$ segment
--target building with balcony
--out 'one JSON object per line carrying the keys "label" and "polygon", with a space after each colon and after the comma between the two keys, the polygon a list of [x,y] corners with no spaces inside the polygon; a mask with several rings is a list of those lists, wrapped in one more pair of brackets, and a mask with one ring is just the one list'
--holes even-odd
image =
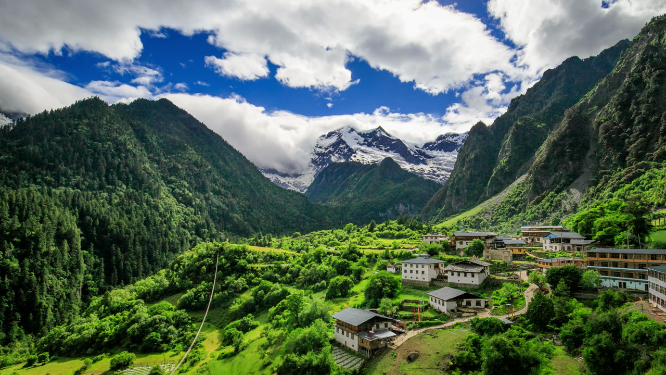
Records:
{"label": "building with balcony", "polygon": [[666,312],[666,266],[656,266],[654,267],[649,267],[648,269],[649,301],[651,305],[656,307],[665,312]]}
{"label": "building with balcony", "polygon": [[427,255],[422,255],[416,258],[406,260],[402,262],[402,283],[408,285],[427,286],[431,285],[432,281],[438,279],[443,279],[445,275],[444,268],[445,262],[441,260],[432,258]]}
{"label": "building with balcony", "polygon": [[625,249],[601,248],[587,251],[587,269],[593,269],[598,271],[602,278],[602,286],[609,287],[639,290],[647,292],[649,288],[648,281],[648,268],[662,266],[666,265],[666,250],[660,249]]}
{"label": "building with balcony", "polygon": [[476,308],[485,308],[486,300],[479,296],[456,289],[448,287],[445,287],[428,293],[429,297],[429,303],[433,309],[445,313],[456,311],[457,307]]}
{"label": "building with balcony", "polygon": [[550,232],[542,238],[542,244],[544,250],[558,251],[573,251],[574,245],[570,242],[573,240],[579,241],[581,240],[585,240],[585,237],[577,233],[573,232]]}
{"label": "building with balcony", "polygon": [[369,357],[378,349],[386,346],[389,342],[395,338],[396,334],[391,330],[391,326],[399,321],[395,319],[365,310],[353,308],[347,308],[331,316],[336,320],[334,335],[335,340],[346,347]]}
{"label": "building with balcony", "polygon": [[451,244],[454,245],[457,250],[462,250],[466,248],[471,244],[474,239],[478,239],[484,242],[484,243],[487,248],[492,246],[494,240],[497,236],[497,234],[492,232],[455,232],[451,240]]}
{"label": "building with balcony", "polygon": [[549,268],[568,266],[573,265],[579,268],[585,268],[585,260],[579,257],[557,257],[559,258],[541,259],[538,260],[537,264],[539,271],[545,274]]}
{"label": "building with balcony", "polygon": [[522,226],[521,229],[521,236],[524,241],[530,245],[532,245],[535,243],[541,243],[541,239],[548,234],[552,232],[570,232],[571,230],[562,226]]}
{"label": "building with balcony", "polygon": [[429,244],[446,242],[448,241],[448,237],[446,235],[442,234],[438,234],[434,233],[435,234],[427,234],[423,236],[422,237],[422,241]]}

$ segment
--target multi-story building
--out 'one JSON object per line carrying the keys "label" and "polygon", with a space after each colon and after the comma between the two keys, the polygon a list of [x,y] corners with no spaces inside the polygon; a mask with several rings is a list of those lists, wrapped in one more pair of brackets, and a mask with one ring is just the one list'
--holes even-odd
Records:
{"label": "multi-story building", "polygon": [[561,267],[566,266],[573,265],[579,268],[585,268],[585,260],[579,257],[557,257],[559,258],[542,259],[538,260],[537,265],[540,271],[545,274],[549,268]]}
{"label": "multi-story building", "polygon": [[666,266],[655,266],[648,268],[649,297],[650,303],[666,313]]}
{"label": "multi-story building", "polygon": [[521,239],[515,239],[508,237],[499,237],[494,240],[494,248],[498,249],[502,248],[511,252],[513,256],[520,255],[525,255],[525,250],[526,242]]}
{"label": "multi-story building", "polygon": [[573,251],[573,246],[571,242],[573,240],[585,240],[585,237],[577,233],[573,232],[551,232],[542,238],[543,250],[562,251]]}
{"label": "multi-story building", "polygon": [[462,250],[471,244],[474,239],[478,239],[484,242],[486,247],[491,247],[494,239],[497,237],[497,234],[492,232],[455,232],[451,240],[451,244],[455,246],[457,250]]}
{"label": "multi-story building", "polygon": [[335,340],[346,347],[370,357],[371,357],[374,351],[387,345],[396,335],[390,329],[392,324],[398,320],[368,311],[354,308],[347,308],[331,316],[336,320],[334,335]]}
{"label": "multi-story building", "polygon": [[593,269],[598,271],[602,278],[602,286],[648,291],[648,268],[666,265],[666,250],[660,249],[626,249],[601,248],[587,251],[587,269]]}
{"label": "multi-story building", "polygon": [[402,284],[422,286],[429,286],[433,280],[445,277],[444,266],[445,262],[441,260],[432,258],[427,255],[422,255],[416,258],[403,261],[402,268]]}
{"label": "multi-story building", "polygon": [[435,234],[427,234],[423,236],[422,237],[422,241],[429,244],[447,242],[449,237],[445,236],[447,235],[434,233]]}
{"label": "multi-story building", "polygon": [[552,232],[568,232],[571,230],[562,226],[522,226],[521,229],[521,235],[523,240],[532,246],[535,243],[540,243],[542,238],[548,234]]}
{"label": "multi-story building", "polygon": [[576,252],[584,252],[588,250],[588,246],[596,242],[595,240],[590,240],[572,239],[570,242],[572,249],[571,251]]}
{"label": "multi-story building", "polygon": [[463,260],[450,265],[445,268],[448,278],[448,283],[461,284],[467,286],[479,286],[487,277],[490,273],[489,268],[492,264],[474,259],[470,259],[468,260]]}

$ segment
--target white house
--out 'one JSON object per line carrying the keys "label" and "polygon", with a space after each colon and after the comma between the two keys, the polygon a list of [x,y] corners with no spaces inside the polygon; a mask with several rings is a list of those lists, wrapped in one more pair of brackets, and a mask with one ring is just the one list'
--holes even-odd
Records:
{"label": "white house", "polygon": [[336,320],[334,335],[335,340],[346,347],[371,357],[373,352],[378,349],[386,346],[396,335],[390,330],[392,323],[399,321],[389,317],[374,313],[367,310],[352,308],[347,308],[331,316]]}
{"label": "white house", "polygon": [[449,237],[445,236],[447,235],[434,233],[435,234],[427,234],[422,237],[422,241],[429,244],[447,242]]}
{"label": "white house", "polygon": [[492,264],[474,259],[470,259],[457,262],[448,266],[444,269],[447,273],[449,283],[464,284],[472,286],[478,286],[486,279],[490,272],[489,268]]}
{"label": "white house", "polygon": [[398,264],[389,264],[387,267],[387,272],[392,273],[401,273],[402,265]]}
{"label": "white house", "polygon": [[433,280],[437,279],[444,276],[444,270],[443,266],[445,262],[441,260],[432,258],[427,255],[420,255],[419,257],[403,261],[402,268],[402,283],[410,285],[429,286]]}
{"label": "white house", "polygon": [[543,250],[562,251],[572,251],[573,249],[572,240],[585,240],[585,237],[575,232],[551,232],[542,238]]}
{"label": "white house", "polygon": [[430,297],[429,302],[432,308],[438,311],[446,313],[446,312],[455,311],[457,307],[478,308],[485,308],[486,300],[482,297],[456,289],[448,287],[446,287],[427,293]]}
{"label": "white house", "polygon": [[655,266],[648,268],[649,296],[650,304],[658,308],[664,312],[666,312],[666,266]]}

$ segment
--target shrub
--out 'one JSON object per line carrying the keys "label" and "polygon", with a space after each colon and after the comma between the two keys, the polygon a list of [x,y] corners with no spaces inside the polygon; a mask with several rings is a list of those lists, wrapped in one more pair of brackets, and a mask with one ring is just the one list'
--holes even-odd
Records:
{"label": "shrub", "polygon": [[128,368],[132,366],[136,357],[133,353],[130,353],[125,351],[118,354],[111,359],[110,364],[110,370],[120,370]]}
{"label": "shrub", "polygon": [[37,361],[37,356],[35,355],[31,355],[27,357],[26,361],[26,365],[29,366],[33,366]]}
{"label": "shrub", "polygon": [[49,362],[50,358],[50,356],[48,352],[42,352],[44,353],[40,353],[37,357],[37,362],[45,364]]}
{"label": "shrub", "polygon": [[148,375],[164,375],[165,373],[160,367],[156,365],[157,366],[152,367]]}

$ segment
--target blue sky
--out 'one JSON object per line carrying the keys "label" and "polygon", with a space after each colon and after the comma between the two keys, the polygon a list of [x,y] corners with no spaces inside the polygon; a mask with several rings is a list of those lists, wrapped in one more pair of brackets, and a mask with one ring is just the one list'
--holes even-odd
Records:
{"label": "blue sky", "polygon": [[223,0],[140,2],[128,0],[49,4],[34,0],[0,2],[0,111],[7,113],[33,113],[70,104],[81,98],[97,95],[111,103],[130,101],[138,97],[153,99],[166,97],[212,128],[259,166],[289,172],[307,168],[308,154],[319,135],[346,125],[363,130],[381,126],[408,142],[425,143],[446,132],[464,132],[479,120],[489,124],[508,107],[509,101],[535,83],[544,71],[573,55],[588,58],[626,38],[632,38],[651,17],[666,12],[666,0],[617,0],[609,3],[593,0],[499,0],[439,1],[400,0],[392,1],[352,0],[313,1],[251,0],[238,2]]}

